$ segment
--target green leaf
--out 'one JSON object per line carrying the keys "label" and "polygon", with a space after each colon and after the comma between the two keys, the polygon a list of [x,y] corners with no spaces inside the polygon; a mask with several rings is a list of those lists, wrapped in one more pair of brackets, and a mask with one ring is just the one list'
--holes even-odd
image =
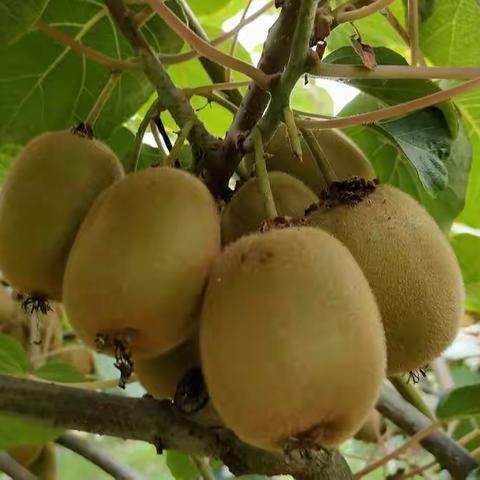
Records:
{"label": "green leaf", "polygon": [[10,368],[9,367],[18,370],[10,373],[11,374],[25,374],[29,369],[29,361],[28,356],[20,342],[16,339],[8,335],[0,334],[0,371],[3,373],[9,373],[9,372],[4,371],[5,367]]}
{"label": "green leaf", "polygon": [[3,183],[4,178],[11,164],[17,155],[20,151],[22,147],[17,145],[11,144],[6,144],[1,146],[0,147],[0,184]]}
{"label": "green leaf", "polygon": [[166,461],[169,468],[173,476],[178,480],[198,480],[199,472],[196,466],[192,460],[190,456],[179,452],[169,450],[166,453],[167,460]]}
{"label": "green leaf", "polygon": [[466,310],[480,312],[480,258],[479,254],[480,250],[480,237],[468,234],[460,234],[455,236],[450,240],[456,254],[462,271],[466,294]]}
{"label": "green leaf", "polygon": [[441,397],[436,410],[436,414],[440,419],[444,419],[457,417],[461,417],[469,415],[475,415],[480,414],[480,383],[478,383],[457,388],[447,393]]}
{"label": "green leaf", "polygon": [[205,15],[209,15],[218,11],[225,7],[231,0],[188,0],[188,4],[195,14],[199,16]]}
{"label": "green leaf", "polygon": [[[465,0],[454,2],[450,0],[436,0],[434,9],[430,16],[422,23],[420,31],[420,43],[423,52],[434,65],[467,66],[477,67],[480,56],[480,30],[478,26],[478,19],[480,15],[480,2],[473,0]],[[480,216],[478,212],[478,206],[480,202],[480,88],[474,90],[455,99],[455,102],[458,106],[463,116],[468,133],[472,141],[474,152],[474,158],[468,191],[465,209],[459,220],[475,228],[480,228]]]}
{"label": "green leaf", "polygon": [[49,0],[0,0],[0,45],[3,45],[12,43],[25,33],[40,16],[47,5]]}
{"label": "green leaf", "polygon": [[[364,152],[373,164],[379,178],[382,182],[391,184],[410,194],[422,204],[445,232],[449,230],[454,220],[463,208],[471,159],[471,145],[462,125],[457,137],[451,144],[450,155],[444,162],[448,175],[448,187],[439,192],[434,199],[423,189],[415,170],[398,146],[392,143],[389,138],[376,129],[368,127],[357,127],[345,129],[344,132],[352,138]],[[363,95],[359,95],[342,110],[341,115],[349,115],[378,108],[378,104],[373,99]],[[427,123],[426,128],[430,128]]]}
{"label": "green leaf", "polygon": [[[69,128],[72,124],[84,120],[108,79],[110,74],[107,68],[85,58],[52,40],[43,33],[35,31],[26,35],[13,46],[0,48],[1,63],[0,68],[0,143],[8,142],[22,144],[43,131]],[[102,3],[83,0],[51,0],[43,16],[43,20],[83,43],[113,58],[129,59],[133,56],[130,46],[108,17],[106,8]],[[153,88],[142,72],[130,70],[122,74],[95,127],[95,133],[100,138],[108,138],[115,127],[121,124],[137,111],[153,92]],[[147,38],[151,38],[153,47],[165,53],[176,53],[184,44],[155,16],[144,28]]]}
{"label": "green leaf", "polygon": [[79,383],[85,380],[83,375],[71,364],[57,359],[53,359],[34,372],[36,376],[45,380],[64,383]]}
{"label": "green leaf", "polygon": [[[385,105],[393,105],[405,102],[440,91],[440,87],[430,80],[414,79],[396,79],[388,80],[356,79],[344,80],[348,84],[379,100]],[[352,47],[343,47],[333,52],[324,59],[324,63],[341,64],[362,65],[362,61]],[[379,65],[409,65],[403,56],[385,47],[374,48],[376,58]],[[457,115],[452,102],[443,102],[432,108],[439,108],[445,116],[445,120],[454,138],[458,134],[458,126]]]}
{"label": "green leaf", "polygon": [[29,421],[19,417],[4,415],[0,415],[0,450],[16,446],[28,444],[34,444],[43,443],[54,440],[60,436],[63,430],[51,428],[44,425],[40,422]]}

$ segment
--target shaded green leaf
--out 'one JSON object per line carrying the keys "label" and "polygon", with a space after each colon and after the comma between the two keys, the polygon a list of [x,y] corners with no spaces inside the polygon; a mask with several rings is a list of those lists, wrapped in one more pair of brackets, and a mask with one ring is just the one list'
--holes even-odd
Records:
{"label": "shaded green leaf", "polygon": [[20,445],[44,443],[58,438],[61,434],[62,430],[48,427],[39,422],[35,422],[23,419],[19,417],[4,415],[0,415],[0,450]]}
{"label": "shaded green leaf", "polygon": [[478,383],[457,388],[447,393],[441,397],[437,406],[436,414],[439,418],[443,419],[466,416],[467,415],[476,415],[480,414],[480,383]]}
{"label": "shaded green leaf", "polygon": [[11,144],[7,144],[0,146],[0,184],[3,183],[4,178],[11,164],[21,149],[21,147],[17,145]]}
{"label": "shaded green leaf", "polygon": [[166,452],[166,462],[173,476],[178,480],[198,480],[199,472],[191,457],[185,454],[175,451],[170,450]]}
{"label": "shaded green leaf", "polygon": [[[22,373],[28,372],[29,366],[29,358],[22,345],[18,340],[8,335],[0,334],[0,359],[3,354],[5,358],[9,357],[14,364],[18,365]],[[1,364],[1,358],[0,361]]]}
{"label": "shaded green leaf", "polygon": [[[471,160],[471,145],[462,125],[457,138],[452,142],[450,155],[444,162],[448,175],[448,186],[437,194],[436,198],[432,197],[423,189],[415,170],[397,146],[378,130],[367,127],[359,127],[349,128],[344,130],[361,148],[373,164],[379,178],[382,182],[391,184],[410,194],[420,202],[429,212],[443,230],[448,231],[451,225],[463,208]],[[342,110],[341,115],[349,115],[378,108],[378,104],[375,100],[364,95],[359,95]]]}
{"label": "shaded green leaf", "polygon": [[13,42],[26,32],[41,15],[47,5],[49,0],[0,0],[0,45],[5,44],[9,44]]}
{"label": "shaded green leaf", "polygon": [[195,14],[200,16],[203,15],[209,15],[218,11],[225,7],[229,2],[229,0],[188,0],[188,4]]}
{"label": "shaded green leaf", "polygon": [[82,382],[85,380],[83,375],[71,364],[57,359],[53,359],[34,372],[36,376],[45,380],[64,383],[77,383]]}
{"label": "shaded green leaf", "polygon": [[465,286],[466,296],[466,309],[470,311],[475,311],[480,312],[480,237],[468,234],[460,234],[455,236],[451,239],[451,243],[457,256],[462,272]]}

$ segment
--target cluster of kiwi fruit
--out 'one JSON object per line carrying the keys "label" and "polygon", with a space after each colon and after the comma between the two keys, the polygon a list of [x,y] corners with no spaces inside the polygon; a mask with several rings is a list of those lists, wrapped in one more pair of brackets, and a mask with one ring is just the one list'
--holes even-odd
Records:
{"label": "cluster of kiwi fruit", "polygon": [[285,129],[280,128],[266,149],[271,188],[282,228],[268,223],[259,183],[253,177],[241,185],[221,210],[201,180],[177,168],[159,167],[126,174],[112,151],[98,141],[68,131],[47,133],[33,140],[19,156],[8,175],[0,195],[0,269],[14,288],[36,299],[63,301],[72,327],[86,345],[114,355],[124,375],[133,370],[149,392],[157,398],[174,398],[178,383],[192,369],[202,369],[211,403],[223,424],[248,443],[266,449],[280,449],[292,440],[333,448],[373,423],[382,424],[374,410],[380,387],[386,376],[422,367],[442,352],[455,336],[463,310],[463,285],[458,265],[446,239],[431,218],[415,200],[391,186],[377,184],[373,168],[359,149],[337,130],[321,131],[314,133],[338,180],[333,186],[326,181],[305,143],[302,164],[290,152]]}

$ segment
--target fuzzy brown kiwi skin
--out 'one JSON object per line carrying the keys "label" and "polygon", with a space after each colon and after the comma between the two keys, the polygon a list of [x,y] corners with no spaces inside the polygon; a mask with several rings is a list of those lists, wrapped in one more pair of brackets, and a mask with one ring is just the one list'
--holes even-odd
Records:
{"label": "fuzzy brown kiwi skin", "polygon": [[0,269],[7,280],[16,290],[34,296],[57,300],[61,300],[63,275],[68,255],[78,229],[96,197],[108,186],[123,176],[123,169],[115,154],[106,146],[99,141],[79,136],[66,130],[45,133],[32,140],[22,151],[7,174],[0,196]]}
{"label": "fuzzy brown kiwi skin", "polygon": [[321,207],[307,218],[308,223],[332,234],[347,246],[364,272],[377,299],[386,333],[388,360],[388,375],[410,371],[423,367],[439,355],[455,339],[464,310],[464,290],[461,272],[454,254],[445,237],[429,214],[410,196],[389,185],[381,185],[355,205],[339,205],[332,208]]}
{"label": "fuzzy brown kiwi skin", "polygon": [[313,442],[323,447],[333,447],[355,434],[374,405],[385,374],[386,357],[384,333],[374,297],[362,272],[346,248],[330,235],[318,229],[306,228],[289,228],[245,236],[228,246],[216,261],[210,277],[201,315],[200,330],[201,361],[212,403],[227,427],[232,429],[241,439],[260,448],[279,449],[292,437]]}
{"label": "fuzzy brown kiwi skin", "polygon": [[[251,178],[238,190],[224,209],[221,216],[222,240],[224,245],[229,243],[245,235],[259,230],[263,222],[267,219],[261,190],[256,178]],[[292,217],[303,217],[307,208],[318,202],[318,197],[305,185],[299,180],[283,172],[269,172],[269,179],[277,211],[279,216]]]}
{"label": "fuzzy brown kiwi skin", "polygon": [[[332,129],[314,130],[314,134],[331,165],[338,181],[347,180],[353,177],[365,178],[371,180],[377,178],[374,169],[366,156],[348,137],[339,130]],[[317,194],[327,188],[327,183],[323,177],[311,153],[304,140],[301,141],[303,157],[303,162],[299,161],[293,154],[290,147],[285,127],[281,126],[277,130],[273,138],[266,147],[266,152],[272,155],[266,158],[267,167],[269,171],[279,170],[288,173],[302,181]]]}
{"label": "fuzzy brown kiwi skin", "polygon": [[135,374],[140,382],[150,394],[159,399],[173,399],[178,385],[187,372],[192,369],[200,367],[200,358],[198,340],[198,334],[194,336],[174,349],[154,358],[134,359]]}
{"label": "fuzzy brown kiwi skin", "polygon": [[362,441],[368,443],[378,443],[381,437],[386,431],[386,424],[384,419],[380,413],[376,410],[372,409],[369,415],[359,431],[355,434],[354,438]]}
{"label": "fuzzy brown kiwi skin", "polygon": [[79,337],[90,347],[95,349],[97,334],[111,340],[124,337],[128,342],[128,348],[133,356],[153,357],[168,351],[189,338],[195,330],[204,287],[213,261],[220,249],[220,223],[216,203],[205,185],[196,177],[175,168],[161,167],[132,173],[106,190],[90,210],[77,236],[69,257],[64,280],[64,302],[70,322]]}

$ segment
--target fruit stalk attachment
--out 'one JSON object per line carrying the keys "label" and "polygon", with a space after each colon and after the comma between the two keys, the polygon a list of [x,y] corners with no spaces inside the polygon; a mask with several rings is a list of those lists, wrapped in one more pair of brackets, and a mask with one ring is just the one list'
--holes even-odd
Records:
{"label": "fruit stalk attachment", "polygon": [[180,155],[183,146],[194,124],[193,119],[188,121],[181,129],[173,146],[170,152],[165,161],[165,166],[174,166],[176,161]]}
{"label": "fruit stalk attachment", "polygon": [[315,136],[311,130],[305,129],[300,129],[306,142],[328,186],[337,180],[337,177],[325,153],[321,147]]}
{"label": "fruit stalk attachment", "polygon": [[87,116],[85,120],[85,124],[93,130],[96,123],[100,115],[114,90],[121,76],[121,74],[117,72],[112,72],[109,77],[106,83],[100,93],[96,101],[91,110]]}
{"label": "fruit stalk attachment", "polygon": [[303,156],[300,137],[295,121],[293,113],[291,109],[287,107],[283,110],[283,115],[286,127],[291,148],[296,158],[301,162],[303,162]]}
{"label": "fruit stalk attachment", "polygon": [[268,220],[272,220],[276,218],[278,214],[272,192],[265,161],[265,156],[262,135],[259,129],[255,127],[252,133],[252,136],[254,144],[255,174],[258,180],[264,199],[265,210],[266,210]]}

